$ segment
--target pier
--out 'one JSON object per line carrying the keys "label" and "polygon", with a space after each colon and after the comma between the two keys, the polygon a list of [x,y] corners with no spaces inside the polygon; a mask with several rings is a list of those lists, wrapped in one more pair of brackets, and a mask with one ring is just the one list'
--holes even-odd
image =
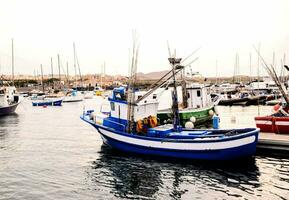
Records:
{"label": "pier", "polygon": [[258,150],[265,150],[284,151],[288,151],[289,153],[289,135],[285,135],[272,133],[268,133],[260,132],[257,147]]}

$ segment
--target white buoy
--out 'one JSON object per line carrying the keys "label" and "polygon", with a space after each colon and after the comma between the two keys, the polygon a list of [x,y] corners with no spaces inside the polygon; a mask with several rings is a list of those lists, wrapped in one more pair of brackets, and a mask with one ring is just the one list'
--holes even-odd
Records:
{"label": "white buoy", "polygon": [[185,123],[185,128],[192,129],[194,128],[194,126],[193,122],[189,121]]}
{"label": "white buoy", "polygon": [[190,116],[190,121],[193,123],[197,122],[196,121],[196,119],[193,115],[191,118]]}
{"label": "white buoy", "polygon": [[212,116],[214,115],[214,111],[213,110],[209,110],[209,115]]}

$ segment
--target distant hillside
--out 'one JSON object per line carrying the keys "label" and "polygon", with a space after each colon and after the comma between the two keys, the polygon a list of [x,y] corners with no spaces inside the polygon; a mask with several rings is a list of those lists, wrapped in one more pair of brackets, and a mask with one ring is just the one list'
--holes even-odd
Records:
{"label": "distant hillside", "polygon": [[137,79],[140,80],[155,80],[160,78],[170,70],[163,70],[165,71],[161,71],[146,73],[147,74],[140,72],[141,73],[137,73]]}

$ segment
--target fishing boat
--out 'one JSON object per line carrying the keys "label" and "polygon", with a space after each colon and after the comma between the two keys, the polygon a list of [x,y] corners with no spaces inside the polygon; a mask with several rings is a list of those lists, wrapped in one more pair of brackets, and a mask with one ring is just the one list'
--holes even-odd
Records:
{"label": "fishing boat", "polygon": [[237,159],[243,157],[251,156],[255,153],[259,130],[255,128],[223,130],[203,130],[183,129],[180,125],[178,110],[178,105],[175,75],[185,67],[180,64],[181,59],[170,57],[169,61],[172,66],[171,75],[167,80],[173,78],[174,88],[172,96],[173,100],[172,110],[173,112],[173,124],[159,125],[156,118],[158,105],[158,101],[154,94],[155,90],[163,84],[155,85],[150,91],[143,93],[135,89],[136,69],[137,58],[134,57],[138,54],[133,47],[133,55],[129,83],[127,89],[123,88],[117,88],[113,90],[112,95],[108,99],[112,110],[108,114],[90,110],[86,111],[81,115],[81,119],[90,124],[97,129],[101,136],[104,143],[120,151],[155,156],[173,157],[180,159],[226,160]]}
{"label": "fishing boat", "polygon": [[[128,124],[127,118],[128,102],[124,99],[125,93],[124,89],[114,89],[112,97],[108,98],[112,109],[110,113],[102,113],[91,110],[86,111],[81,117],[81,119],[95,127],[101,135],[104,143],[118,150],[125,152],[143,154],[147,155],[162,156],[189,159],[216,160],[226,160],[235,159],[243,157],[251,156],[255,153],[259,130],[255,128],[219,130],[220,129],[204,130],[182,129],[176,132],[171,124],[162,125],[158,126],[155,117],[157,113],[158,101],[149,98],[139,103],[135,108],[135,120],[136,130],[132,132],[127,132]],[[136,92],[134,96],[139,97],[141,93]],[[143,122],[149,121],[147,125]]]}
{"label": "fishing boat", "polygon": [[[192,83],[186,85],[187,99],[186,97],[187,104],[186,108],[179,107],[180,123],[184,128],[187,121],[191,122],[195,125],[199,125],[207,122],[212,120],[212,118],[216,111],[216,107],[219,101],[219,95],[212,99],[209,91],[210,89],[209,87],[199,83]],[[166,109],[158,110],[157,116],[159,119],[161,124],[164,124],[169,121],[172,121],[172,117],[171,108]],[[170,101],[171,97],[166,99],[166,101]],[[169,90],[168,93],[171,93],[171,90]],[[161,100],[159,104],[163,103]]]}
{"label": "fishing boat", "polygon": [[15,87],[7,86],[9,87],[4,87],[0,88],[0,115],[5,115],[9,114],[14,113],[17,107],[20,103],[21,102],[20,97],[20,95],[16,94],[16,89]]}
{"label": "fishing boat", "polygon": [[60,99],[58,98],[54,99],[56,98],[45,98],[44,100],[32,101],[32,106],[61,106],[63,101],[63,100],[61,97]]}

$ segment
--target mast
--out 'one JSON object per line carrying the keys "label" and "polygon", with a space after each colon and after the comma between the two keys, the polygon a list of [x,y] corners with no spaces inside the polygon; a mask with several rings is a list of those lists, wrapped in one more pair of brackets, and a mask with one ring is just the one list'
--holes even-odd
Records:
{"label": "mast", "polygon": [[183,103],[182,104],[183,108],[187,108],[188,104],[188,98],[187,94],[186,83],[185,70],[183,70],[181,74],[181,76],[182,84],[181,82],[182,88],[182,99]]}
{"label": "mast", "polygon": [[41,73],[41,80],[42,90],[44,94],[44,89],[45,91],[44,86],[43,75],[43,71],[42,64],[40,65]]}
{"label": "mast", "polygon": [[176,74],[175,70],[178,64],[179,65],[181,61],[181,58],[170,57],[168,59],[172,67],[173,79],[173,85],[172,98],[173,102],[172,106],[173,116],[173,121],[174,131],[179,131],[180,123],[179,113],[178,102],[177,87],[176,83],[176,79],[175,74]]}
{"label": "mast", "polygon": [[216,83],[215,83],[217,86],[218,82],[218,60],[216,58]]}
{"label": "mast", "polygon": [[250,74],[250,82],[252,82],[252,66],[251,53],[249,55],[249,60]]}
{"label": "mast", "polygon": [[60,58],[59,54],[57,55],[58,59],[58,63],[59,77],[59,86],[61,89],[61,77],[60,64]]}
{"label": "mast", "polygon": [[51,56],[51,71],[52,85],[52,89],[54,89],[54,85],[53,72],[53,61]]}
{"label": "mast", "polygon": [[74,81],[76,85],[77,80],[77,76],[76,63],[76,56],[75,43],[73,43],[73,48],[74,62],[74,67],[75,81]]}
{"label": "mast", "polygon": [[69,86],[69,73],[68,60],[66,64],[67,64],[67,80]]}
{"label": "mast", "polygon": [[12,43],[12,86],[14,86],[14,49],[13,38],[11,39]]}
{"label": "mast", "polygon": [[137,37],[136,33],[134,31],[133,38],[133,47],[132,58],[130,68],[129,77],[128,92],[127,101],[128,105],[127,116],[127,126],[126,128],[128,133],[132,133],[134,130],[134,119],[135,101],[135,89],[136,77],[138,52]]}
{"label": "mast", "polygon": [[[75,43],[73,43],[74,53],[75,60],[77,63],[79,74],[80,78],[81,86],[83,85],[82,81],[82,77],[80,69],[79,61],[77,56],[76,51]],[[76,64],[75,66],[75,71],[76,69]]]}

